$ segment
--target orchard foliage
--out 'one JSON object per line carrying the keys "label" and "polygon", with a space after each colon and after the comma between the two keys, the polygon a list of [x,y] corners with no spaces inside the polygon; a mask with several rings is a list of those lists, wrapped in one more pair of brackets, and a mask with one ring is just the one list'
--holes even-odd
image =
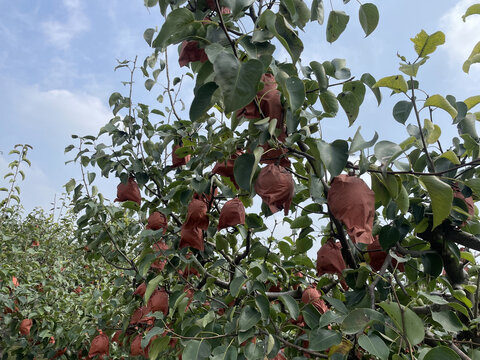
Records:
{"label": "orchard foliage", "polygon": [[[338,40],[350,21],[359,21],[366,37],[376,29],[380,15],[374,3],[358,4],[344,0],[328,13],[322,0],[305,1],[219,0],[177,1],[145,0],[145,6],[158,9],[165,19],[157,29],[147,29],[143,36],[153,52],[142,63],[123,61],[116,67],[130,70],[127,94],[113,93],[109,100],[114,116],[95,136],[74,137],[79,142],[67,148],[82,169],[83,178],[66,183],[66,190],[73,193],[73,209],[77,214],[76,241],[90,250],[85,258],[121,269],[104,300],[115,304],[115,317],[100,316],[87,335],[104,345],[105,333],[110,340],[110,356],[137,356],[166,359],[303,359],[308,358],[461,359],[479,358],[479,268],[474,257],[480,249],[480,227],[475,202],[480,195],[479,159],[480,139],[476,131],[478,94],[463,100],[421,86],[421,70],[446,39],[442,32],[412,34],[412,57],[399,54],[400,72],[386,76],[373,73],[356,74],[342,58],[312,60],[308,65],[301,62],[304,45],[299,35],[308,22],[314,22],[330,43]],[[383,92],[397,99],[391,118],[405,126],[405,140],[398,144],[375,137],[366,142],[358,129],[352,138],[327,141],[320,130],[324,119],[335,118],[339,127],[354,126],[366,96],[374,97],[380,105]],[[145,90],[158,93],[159,106],[135,103],[131,93],[139,70],[145,76]],[[118,204],[107,200],[94,184],[97,175],[118,179]],[[440,143],[441,130],[436,120],[446,114],[459,131],[450,144]],[[192,103],[184,104],[184,77],[194,79]],[[464,65],[465,73],[480,60],[478,43]],[[169,64],[178,60],[184,74],[172,79]],[[463,18],[480,13],[478,4],[467,9]],[[290,57],[285,63],[274,57],[283,49]],[[311,255],[320,250],[316,264]],[[282,219],[282,230],[275,228]]]}
{"label": "orchard foliage", "polygon": [[21,206],[21,182],[25,177],[25,166],[30,165],[27,155],[31,147],[27,145],[18,145],[9,154],[18,157],[9,164],[10,173],[4,174],[9,186],[5,188],[6,197],[1,201],[0,216],[0,318],[0,357],[4,359],[44,359],[57,358],[64,354],[70,358],[83,358],[87,356],[91,341],[98,333],[96,328],[105,328],[107,323],[121,321],[125,312],[129,311],[127,302],[123,300],[125,291],[130,298],[133,292],[122,273],[75,240],[75,216],[68,204],[70,199],[62,198],[49,213],[38,208],[25,215]]}

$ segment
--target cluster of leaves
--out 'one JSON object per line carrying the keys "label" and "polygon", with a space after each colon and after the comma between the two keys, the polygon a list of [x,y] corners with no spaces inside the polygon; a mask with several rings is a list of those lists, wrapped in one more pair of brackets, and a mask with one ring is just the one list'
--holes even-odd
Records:
{"label": "cluster of leaves", "polygon": [[[64,202],[57,217],[38,208],[25,215],[20,204],[6,205],[0,212],[0,317],[0,358],[7,359],[59,358],[63,352],[70,358],[82,358],[88,354],[91,339],[96,335],[98,327],[108,327],[117,318],[122,316],[128,304],[132,291],[126,296],[123,285],[128,278],[120,271],[107,264],[104,260],[98,261],[91,251],[78,244],[74,237],[75,215]],[[22,321],[30,319],[32,324],[27,335],[20,333]],[[11,171],[24,175],[18,161]],[[24,162],[30,164],[24,151],[14,152],[22,157]],[[18,180],[11,184],[19,194]],[[25,145],[18,148],[26,149],[31,147]],[[113,291],[112,284],[116,286]]]}

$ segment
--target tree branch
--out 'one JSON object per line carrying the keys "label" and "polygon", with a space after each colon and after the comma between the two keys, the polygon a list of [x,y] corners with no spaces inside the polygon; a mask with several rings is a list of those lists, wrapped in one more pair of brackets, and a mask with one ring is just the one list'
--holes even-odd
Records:
{"label": "tree branch", "polygon": [[463,231],[459,229],[456,229],[452,227],[446,227],[445,234],[448,240],[450,240],[456,243],[477,251],[480,251],[480,239],[473,235],[469,233]]}

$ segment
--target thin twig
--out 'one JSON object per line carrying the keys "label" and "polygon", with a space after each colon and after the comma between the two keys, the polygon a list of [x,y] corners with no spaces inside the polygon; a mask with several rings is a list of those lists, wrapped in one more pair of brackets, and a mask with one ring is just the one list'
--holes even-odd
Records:
{"label": "thin twig", "polygon": [[[276,335],[272,335],[275,337],[281,342],[285,345],[311,355],[315,356],[319,358],[323,358],[328,359],[328,355],[327,355],[314,351],[308,349],[292,343],[286,340],[282,337],[278,335],[274,334]],[[270,335],[266,331],[262,331],[265,335]]]}
{"label": "thin twig", "polygon": [[[173,114],[174,114],[178,121],[181,121],[181,117],[177,114],[172,96],[171,97],[170,86],[171,82],[170,81],[169,69],[168,62],[168,51],[165,51],[165,66],[167,82],[167,91],[172,110]],[[170,117],[169,115],[168,122],[169,122]]]}
{"label": "thin twig", "polygon": [[375,295],[374,290],[376,286],[385,273],[391,261],[391,255],[389,254],[388,253],[378,273],[376,273],[376,277],[368,287],[370,296],[370,303],[371,309],[375,309]]}
{"label": "thin twig", "polygon": [[248,229],[246,241],[246,248],[244,252],[236,257],[234,261],[234,264],[238,265],[241,261],[243,259],[247,257],[250,251],[250,247],[252,231],[251,229]]}
{"label": "thin twig", "polygon": [[[424,150],[427,160],[429,164],[430,171],[435,172],[435,167],[433,162],[428,151],[427,146],[423,132],[421,123],[418,109],[416,104],[416,100],[414,91],[414,87],[412,85],[411,91],[412,95],[410,99],[413,105],[416,118]],[[410,79],[413,84],[413,78],[411,75]]]}
{"label": "thin twig", "polygon": [[215,2],[216,10],[220,20],[220,26],[224,32],[231,46],[233,51],[236,58],[238,58],[238,56],[235,43],[230,36],[230,35],[224,22],[222,12],[218,0],[215,0]]}
{"label": "thin twig", "polygon": [[[342,85],[346,83],[350,82],[355,78],[353,75],[352,77],[344,81],[338,83],[330,84],[327,86],[330,87]],[[315,88],[317,89],[308,90],[307,89],[306,94],[313,93],[320,90],[320,88]]]}

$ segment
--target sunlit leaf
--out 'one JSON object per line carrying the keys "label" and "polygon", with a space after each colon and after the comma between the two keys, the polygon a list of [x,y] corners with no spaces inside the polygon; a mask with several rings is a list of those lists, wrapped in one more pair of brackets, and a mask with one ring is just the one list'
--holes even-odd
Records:
{"label": "sunlit leaf", "polygon": [[415,51],[416,51],[419,57],[424,57],[434,52],[437,47],[445,43],[445,36],[443,32],[439,31],[436,32],[431,35],[429,35],[423,30],[414,37],[416,38],[411,38],[411,40],[414,44]]}
{"label": "sunlit leaf", "polygon": [[420,182],[424,185],[428,192],[431,199],[432,204],[433,218],[433,225],[432,229],[435,229],[439,225],[449,216],[452,204],[453,198],[453,191],[449,185],[445,183],[435,176],[425,176],[423,175],[419,177]]}
{"label": "sunlit leaf", "polygon": [[424,107],[431,106],[437,107],[442,109],[449,113],[453,120],[457,115],[458,114],[457,110],[442,96],[437,94],[429,97],[427,99],[424,104]]}

